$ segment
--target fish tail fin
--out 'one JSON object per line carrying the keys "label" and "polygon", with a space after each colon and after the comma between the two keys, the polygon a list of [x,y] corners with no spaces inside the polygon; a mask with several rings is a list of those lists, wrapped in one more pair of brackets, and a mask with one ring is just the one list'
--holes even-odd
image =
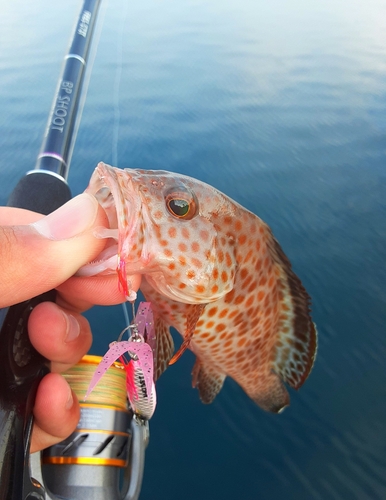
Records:
{"label": "fish tail fin", "polygon": [[170,360],[173,356],[174,350],[174,342],[172,337],[170,333],[169,327],[164,323],[160,317],[156,317],[154,321],[157,343],[155,370],[155,379],[157,380],[161,375],[167,368]]}
{"label": "fish tail fin", "polygon": [[258,385],[251,391],[246,390],[252,400],[262,408],[267,411],[275,413],[279,413],[285,409],[289,405],[290,401],[289,395],[284,385],[280,379],[279,376],[272,372],[270,372],[264,377],[259,377]]}
{"label": "fish tail fin", "polygon": [[197,357],[192,373],[192,387],[198,389],[201,401],[205,404],[210,404],[222,388],[226,375],[207,365],[204,365]]}
{"label": "fish tail fin", "polygon": [[272,367],[275,373],[280,374],[283,380],[297,390],[307,378],[313,366],[316,355],[317,345],[317,335],[316,328],[311,318],[310,311],[310,298],[300,280],[293,271],[290,263],[276,239],[272,236],[270,247],[278,267],[280,287],[279,293],[280,311],[275,357]]}

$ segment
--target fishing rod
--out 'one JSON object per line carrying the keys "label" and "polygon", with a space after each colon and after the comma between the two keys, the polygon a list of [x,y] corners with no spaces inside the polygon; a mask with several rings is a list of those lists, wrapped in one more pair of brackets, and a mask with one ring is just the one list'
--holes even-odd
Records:
{"label": "fishing rod", "polygon": [[[0,500],[43,500],[47,498],[71,498],[122,499],[118,484],[119,476],[115,468],[102,460],[97,472],[93,465],[88,465],[87,472],[77,473],[79,461],[74,461],[58,473],[49,468],[46,479],[43,474],[39,479],[31,476],[30,457],[30,445],[33,422],[33,409],[37,388],[44,375],[49,372],[49,362],[35,350],[29,340],[27,326],[30,313],[36,305],[44,301],[55,301],[56,292],[52,290],[23,302],[0,310]],[[82,92],[94,29],[101,0],[84,0],[63,66],[48,121],[44,139],[35,167],[20,180],[9,197],[8,206],[27,209],[46,215],[57,209],[71,198],[71,192],[67,182],[71,159],[82,109]],[[124,448],[131,449],[131,460],[138,460],[132,465],[125,498],[130,500],[138,498],[143,469],[144,451],[147,440],[147,429],[128,414],[119,424],[124,427],[131,426]],[[114,412],[109,415],[110,420],[105,428],[116,434],[117,416]],[[44,482],[55,475],[56,483],[50,485],[50,492],[45,491]],[[67,481],[72,481],[71,496],[65,496],[61,493],[68,491]],[[83,423],[87,421],[86,414],[82,411]],[[80,446],[76,446],[79,459]],[[104,447],[108,449],[109,437]],[[48,467],[55,466],[51,460]],[[96,473],[99,479],[95,480]]]}

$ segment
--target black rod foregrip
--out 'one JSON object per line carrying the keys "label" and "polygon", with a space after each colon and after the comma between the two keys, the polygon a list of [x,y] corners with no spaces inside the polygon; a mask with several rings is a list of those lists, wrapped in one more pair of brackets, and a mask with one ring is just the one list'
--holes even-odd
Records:
{"label": "black rod foregrip", "polygon": [[37,212],[46,215],[54,211],[66,202],[70,200],[71,196],[71,191],[66,181],[60,176],[47,171],[37,170],[32,170],[20,180],[9,197],[7,205],[13,207],[22,208]]}

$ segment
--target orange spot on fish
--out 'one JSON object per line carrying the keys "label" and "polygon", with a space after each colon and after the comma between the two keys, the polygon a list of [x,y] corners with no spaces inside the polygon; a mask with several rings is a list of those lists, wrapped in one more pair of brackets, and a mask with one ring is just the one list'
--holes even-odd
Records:
{"label": "orange spot on fish", "polygon": [[179,263],[184,266],[185,264],[186,266],[186,258],[182,255],[181,254],[178,258]]}
{"label": "orange spot on fish", "polygon": [[262,301],[264,299],[265,295],[264,291],[260,290],[257,295],[257,297],[258,301]]}
{"label": "orange spot on fish", "polygon": [[242,268],[244,269],[241,269],[240,274],[241,279],[244,280],[248,275],[248,270],[246,268]]}
{"label": "orange spot on fish", "polygon": [[238,232],[241,231],[242,227],[242,224],[240,220],[236,220],[235,225],[236,232],[237,230]]}
{"label": "orange spot on fish", "polygon": [[219,273],[218,269],[216,268],[214,268],[212,272],[212,277],[216,280],[218,279]]}
{"label": "orange spot on fish", "polygon": [[228,303],[232,303],[235,295],[235,291],[234,289],[231,291],[227,294],[226,294],[225,298],[225,302]]}
{"label": "orange spot on fish", "polygon": [[186,288],[186,284],[184,283],[180,283],[179,286],[180,289],[182,289]]}
{"label": "orange spot on fish", "polygon": [[215,324],[214,321],[209,321],[206,323],[206,327],[209,329],[211,329],[214,325]]}
{"label": "orange spot on fish", "polygon": [[256,271],[260,271],[262,267],[262,260],[260,259],[256,262],[255,267]]}
{"label": "orange spot on fish", "polygon": [[182,236],[186,239],[189,239],[190,238],[190,234],[188,229],[184,227],[183,227],[181,232]]}
{"label": "orange spot on fish", "polygon": [[164,216],[163,215],[161,211],[156,211],[154,214],[154,218],[156,219],[160,219]]}
{"label": "orange spot on fish", "polygon": [[253,251],[251,250],[249,250],[244,259],[245,264],[246,263],[249,262],[249,259],[250,261],[253,255]]}
{"label": "orange spot on fish", "polygon": [[246,240],[247,240],[247,236],[245,234],[241,234],[243,235],[240,235],[238,239],[238,243],[241,245],[245,244]]}
{"label": "orange spot on fish", "polygon": [[201,230],[200,233],[200,237],[204,242],[208,241],[209,237],[209,235],[208,231],[205,230]]}
{"label": "orange spot on fish", "polygon": [[176,266],[175,267],[175,262],[174,264],[173,262],[169,264],[168,267],[170,270],[174,270]]}
{"label": "orange spot on fish", "polygon": [[194,271],[192,270],[188,270],[186,274],[189,279],[194,279],[196,275]]}
{"label": "orange spot on fish", "polygon": [[198,259],[196,258],[192,258],[191,261],[192,265],[197,268],[200,269],[202,266],[202,262]]}
{"label": "orange spot on fish", "polygon": [[244,300],[244,296],[242,295],[238,295],[235,300],[236,301],[234,301],[236,305],[237,305],[241,304]]}
{"label": "orange spot on fish", "polygon": [[225,216],[224,219],[224,224],[230,225],[232,222],[232,217],[228,216]]}
{"label": "orange spot on fish", "polygon": [[175,238],[177,234],[177,231],[175,227],[171,227],[168,229],[168,233],[171,238]]}
{"label": "orange spot on fish", "polygon": [[217,285],[213,285],[211,289],[211,292],[214,294],[218,292],[219,287]]}
{"label": "orange spot on fish", "polygon": [[192,251],[194,252],[198,252],[200,248],[200,246],[198,242],[193,242],[191,246]]}
{"label": "orange spot on fish", "polygon": [[259,239],[258,241],[257,239],[256,244],[255,246],[257,251],[260,251],[261,245],[261,243]]}
{"label": "orange spot on fish", "polygon": [[182,252],[186,252],[187,250],[187,245],[184,243],[179,243],[178,245],[178,249]]}
{"label": "orange spot on fish", "polygon": [[220,333],[221,332],[225,330],[226,329],[226,325],[222,323],[221,323],[217,325],[216,324],[215,330]]}
{"label": "orange spot on fish", "polygon": [[226,283],[228,279],[228,275],[226,271],[222,271],[221,276],[221,280],[224,282],[222,283]]}
{"label": "orange spot on fish", "polygon": [[219,315],[219,318],[224,318],[228,313],[229,309],[227,308],[226,308],[222,310],[221,311]]}
{"label": "orange spot on fish", "polygon": [[238,348],[239,347],[242,347],[246,342],[247,341],[246,337],[243,337],[239,339],[237,343]]}
{"label": "orange spot on fish", "polygon": [[173,254],[171,250],[169,249],[165,249],[164,251],[164,255],[167,257],[172,257]]}
{"label": "orange spot on fish", "polygon": [[213,307],[209,309],[207,313],[208,316],[211,317],[215,315],[217,313],[218,309],[217,307]]}
{"label": "orange spot on fish", "polygon": [[160,240],[159,242],[161,246],[168,246],[168,242],[165,240]]}
{"label": "orange spot on fish", "polygon": [[229,252],[226,252],[225,257],[226,264],[229,268],[232,264],[232,260],[230,255]]}
{"label": "orange spot on fish", "polygon": [[205,287],[202,285],[196,285],[195,289],[197,293],[200,293],[201,294],[205,292]]}
{"label": "orange spot on fish", "polygon": [[250,307],[253,304],[254,300],[254,296],[250,296],[247,300],[245,304],[246,307]]}

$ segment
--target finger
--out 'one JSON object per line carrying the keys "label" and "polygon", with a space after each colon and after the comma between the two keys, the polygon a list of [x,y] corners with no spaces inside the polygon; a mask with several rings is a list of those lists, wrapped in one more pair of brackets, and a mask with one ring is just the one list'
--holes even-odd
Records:
{"label": "finger", "polygon": [[80,413],[79,404],[76,397],[63,377],[58,374],[50,373],[43,378],[39,385],[37,392],[34,409],[34,416],[35,418],[31,444],[31,452],[38,451],[61,441],[73,432],[79,420]]}
{"label": "finger", "polygon": [[107,216],[94,197],[88,194],[83,194],[70,201],[54,212],[31,225],[17,226],[0,226],[0,261],[2,265],[0,271],[0,307],[16,303],[54,288],[72,276],[81,266],[95,258],[103,249],[105,242],[92,234],[95,227],[108,225]]}
{"label": "finger", "polygon": [[[118,279],[116,274],[107,275],[92,277],[72,277],[57,288],[60,293],[60,297],[57,302],[70,308],[74,308],[83,311],[88,309],[93,305],[115,305],[126,301],[124,294],[119,290],[118,283]],[[129,289],[138,291],[141,280],[141,275],[127,276],[130,283]]]}
{"label": "finger", "polygon": [[52,361],[51,366],[51,372],[61,372],[66,370],[71,366],[79,361],[83,355],[87,353],[92,343],[92,336],[89,324],[86,318],[75,312],[59,307],[56,303],[44,302],[35,307],[29,316],[28,327],[30,339],[33,345],[43,356]]}
{"label": "finger", "polygon": [[0,207],[0,225],[8,226],[11,225],[21,225],[33,223],[40,219],[44,217],[44,215],[28,210],[19,208],[11,207]]}

